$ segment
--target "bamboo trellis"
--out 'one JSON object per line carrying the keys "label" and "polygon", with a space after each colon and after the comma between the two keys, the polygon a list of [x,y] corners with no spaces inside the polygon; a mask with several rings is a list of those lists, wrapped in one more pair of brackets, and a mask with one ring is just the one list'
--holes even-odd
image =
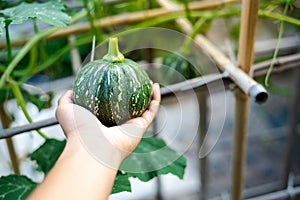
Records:
{"label": "bamboo trellis", "polygon": [[[210,41],[200,34],[196,35],[195,40],[207,55],[212,58],[221,70],[227,72],[229,76],[239,87],[235,92],[236,105],[235,114],[234,141],[233,151],[231,197],[232,200],[242,200],[243,184],[243,178],[246,149],[246,143],[248,123],[249,96],[253,98],[256,102],[261,103],[265,102],[268,96],[266,90],[259,84],[251,78],[248,74],[253,63],[255,34],[258,12],[259,0],[249,1],[251,0],[244,0],[242,3],[242,9],[241,24],[238,59],[238,68],[220,51]],[[186,18],[177,18],[176,22],[185,34],[190,34],[192,31],[192,26]],[[178,5],[168,0],[158,0],[159,4],[164,7],[174,11],[178,9]],[[203,197],[200,199],[204,199],[207,197]],[[203,173],[201,176],[205,176]],[[205,184],[203,181],[201,184]]]}

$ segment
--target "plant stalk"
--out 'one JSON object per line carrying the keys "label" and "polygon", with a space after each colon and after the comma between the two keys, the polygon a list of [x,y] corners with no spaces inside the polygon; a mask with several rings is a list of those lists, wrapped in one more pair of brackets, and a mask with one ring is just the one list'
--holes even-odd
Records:
{"label": "plant stalk", "polygon": [[[70,43],[59,51],[54,54],[50,55],[52,56],[44,62],[40,64],[34,69],[33,73],[36,74],[48,68],[65,54],[71,50],[72,48],[87,44],[91,42],[90,36],[76,41],[74,43]],[[24,72],[24,70],[15,70],[14,73],[15,76],[23,76]],[[25,81],[24,79],[20,79],[19,82],[21,83]]]}
{"label": "plant stalk", "polygon": [[[17,65],[31,49],[31,48],[41,40],[45,38],[57,30],[59,29],[55,27],[53,27],[32,37],[23,47],[17,55],[10,63],[1,77],[0,82],[0,90],[9,79],[10,75],[14,69]],[[77,14],[79,15],[75,15],[71,21],[71,23],[73,23],[80,19],[83,15],[82,13]]]}
{"label": "plant stalk", "polygon": [[1,89],[4,85],[9,79],[9,77],[12,72],[17,65],[30,50],[31,50],[32,46],[33,46],[43,38],[48,35],[54,32],[57,28],[51,28],[51,29],[36,35],[28,42],[26,44],[20,51],[14,59],[12,60],[3,74],[0,80],[0,87]]}
{"label": "plant stalk", "polygon": [[[12,90],[15,97],[16,97],[18,105],[20,106],[27,120],[31,123],[32,121],[32,119],[29,114],[26,107],[26,103],[24,99],[20,89],[18,85],[15,81],[11,80],[9,80],[10,86]],[[45,140],[49,138],[43,133],[39,130],[37,130],[38,134],[43,138],[44,138]]]}
{"label": "plant stalk", "polygon": [[283,22],[289,23],[297,26],[300,26],[300,20],[292,17],[286,16],[282,14],[272,12],[268,11],[260,10],[259,12],[259,16],[261,17],[265,17],[277,20],[279,20]]}
{"label": "plant stalk", "polygon": [[11,44],[9,30],[9,26],[7,23],[5,26],[6,36],[6,40],[7,56],[7,62],[9,63],[12,59],[12,53]]}
{"label": "plant stalk", "polygon": [[97,40],[101,40],[101,37],[98,31],[97,30],[96,25],[95,27],[94,17],[91,13],[91,6],[89,6],[89,2],[88,0],[84,0],[83,3],[87,13],[87,15],[90,25],[93,35],[96,35]]}
{"label": "plant stalk", "polygon": [[[43,38],[41,42],[39,42],[37,46],[36,44],[33,48],[35,48],[36,45],[36,49],[37,51],[39,48],[39,52],[42,60],[46,60],[47,58],[47,54],[45,50],[45,38]],[[33,22],[34,33],[37,34],[40,32],[37,24],[37,20],[34,19],[32,22]],[[36,57],[37,59],[37,54]]]}
{"label": "plant stalk", "polygon": [[[269,81],[271,74],[272,71],[277,57],[280,49],[280,45],[284,30],[284,23],[282,20],[280,23],[278,37],[275,49],[272,60],[272,62],[267,72],[265,79],[265,84],[268,88],[269,84]],[[286,3],[284,8],[283,15],[286,15],[288,8],[289,4],[287,3]]]}
{"label": "plant stalk", "polygon": [[27,73],[23,74],[23,76],[25,79],[29,76],[30,76],[32,72],[37,65],[38,49],[37,45],[39,44],[34,44],[36,45],[33,45],[31,50],[30,51],[30,57],[29,64],[26,70],[26,72]]}
{"label": "plant stalk", "polygon": [[183,4],[184,4],[185,11],[186,15],[186,17],[190,22],[191,24],[192,22],[192,18],[190,13],[191,13],[189,6],[189,0],[184,0]]}
{"label": "plant stalk", "polygon": [[[9,138],[6,138],[6,142],[10,158],[13,169],[15,174],[20,174],[18,159],[18,157],[17,157],[13,141],[11,137],[7,137]],[[11,122],[11,118],[10,117],[5,109],[4,103],[2,104],[0,104],[0,110],[1,122],[3,129],[5,129],[9,128]]]}

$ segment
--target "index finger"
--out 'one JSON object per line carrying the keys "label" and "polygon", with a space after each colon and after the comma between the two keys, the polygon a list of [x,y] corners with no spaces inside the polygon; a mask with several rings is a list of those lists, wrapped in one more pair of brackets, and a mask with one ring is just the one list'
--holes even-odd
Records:
{"label": "index finger", "polygon": [[69,103],[73,104],[73,91],[71,90],[69,90],[59,99],[58,104],[58,105],[65,104],[69,104]]}
{"label": "index finger", "polygon": [[153,102],[153,100],[156,101],[160,102],[161,100],[160,88],[158,83],[154,83],[153,85],[153,89],[152,100]]}

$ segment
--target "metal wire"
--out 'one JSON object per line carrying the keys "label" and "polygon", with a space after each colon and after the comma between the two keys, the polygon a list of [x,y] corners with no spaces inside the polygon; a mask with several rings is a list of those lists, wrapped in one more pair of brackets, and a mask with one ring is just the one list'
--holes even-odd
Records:
{"label": "metal wire", "polygon": [[7,129],[1,130],[0,133],[0,139],[6,138],[9,137],[22,133],[26,132],[43,128],[51,126],[58,124],[56,118],[51,118],[49,119],[43,120],[20,126]]}

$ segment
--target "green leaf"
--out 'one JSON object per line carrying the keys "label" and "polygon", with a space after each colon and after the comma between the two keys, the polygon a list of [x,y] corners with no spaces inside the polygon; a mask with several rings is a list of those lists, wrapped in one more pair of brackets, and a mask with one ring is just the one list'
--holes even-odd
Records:
{"label": "green leaf", "polygon": [[47,139],[44,144],[42,144],[39,148],[29,155],[30,159],[36,162],[38,166],[38,170],[39,170],[47,174],[54,165],[58,158],[62,152],[65,146],[66,142],[65,140],[61,141],[54,139]]}
{"label": "green leaf", "polygon": [[182,179],[184,175],[184,171],[186,166],[186,159],[182,156],[178,155],[175,151],[168,147],[165,142],[161,139],[155,138],[143,138],[141,142],[134,152],[122,163],[120,169],[125,171],[131,176],[139,178],[142,181],[148,181],[153,178],[159,175],[166,174],[170,173]]}
{"label": "green leaf", "polygon": [[131,185],[130,183],[128,174],[120,171],[119,170],[115,180],[114,185],[112,189],[112,194],[126,191],[129,192],[131,192]]}
{"label": "green leaf", "polygon": [[34,182],[25,176],[17,175],[10,175],[8,176],[4,176],[0,178],[0,200],[21,200],[26,199],[26,198],[33,190],[37,185],[38,184]]}
{"label": "green leaf", "polygon": [[65,8],[63,3],[59,1],[55,0],[54,0],[44,3],[27,3],[23,2],[17,6],[0,11],[0,13],[4,14],[7,18],[11,20],[11,24],[19,24],[23,23],[29,19],[34,19],[41,20],[39,21],[58,27],[64,27],[68,25],[71,19],[71,17],[64,12],[63,12]]}
{"label": "green leaf", "polygon": [[24,99],[26,102],[30,102],[34,104],[38,109],[40,112],[43,109],[51,107],[51,102],[53,98],[53,95],[51,94],[45,94],[44,96],[38,95],[29,94],[27,91],[21,90],[23,91]]}

